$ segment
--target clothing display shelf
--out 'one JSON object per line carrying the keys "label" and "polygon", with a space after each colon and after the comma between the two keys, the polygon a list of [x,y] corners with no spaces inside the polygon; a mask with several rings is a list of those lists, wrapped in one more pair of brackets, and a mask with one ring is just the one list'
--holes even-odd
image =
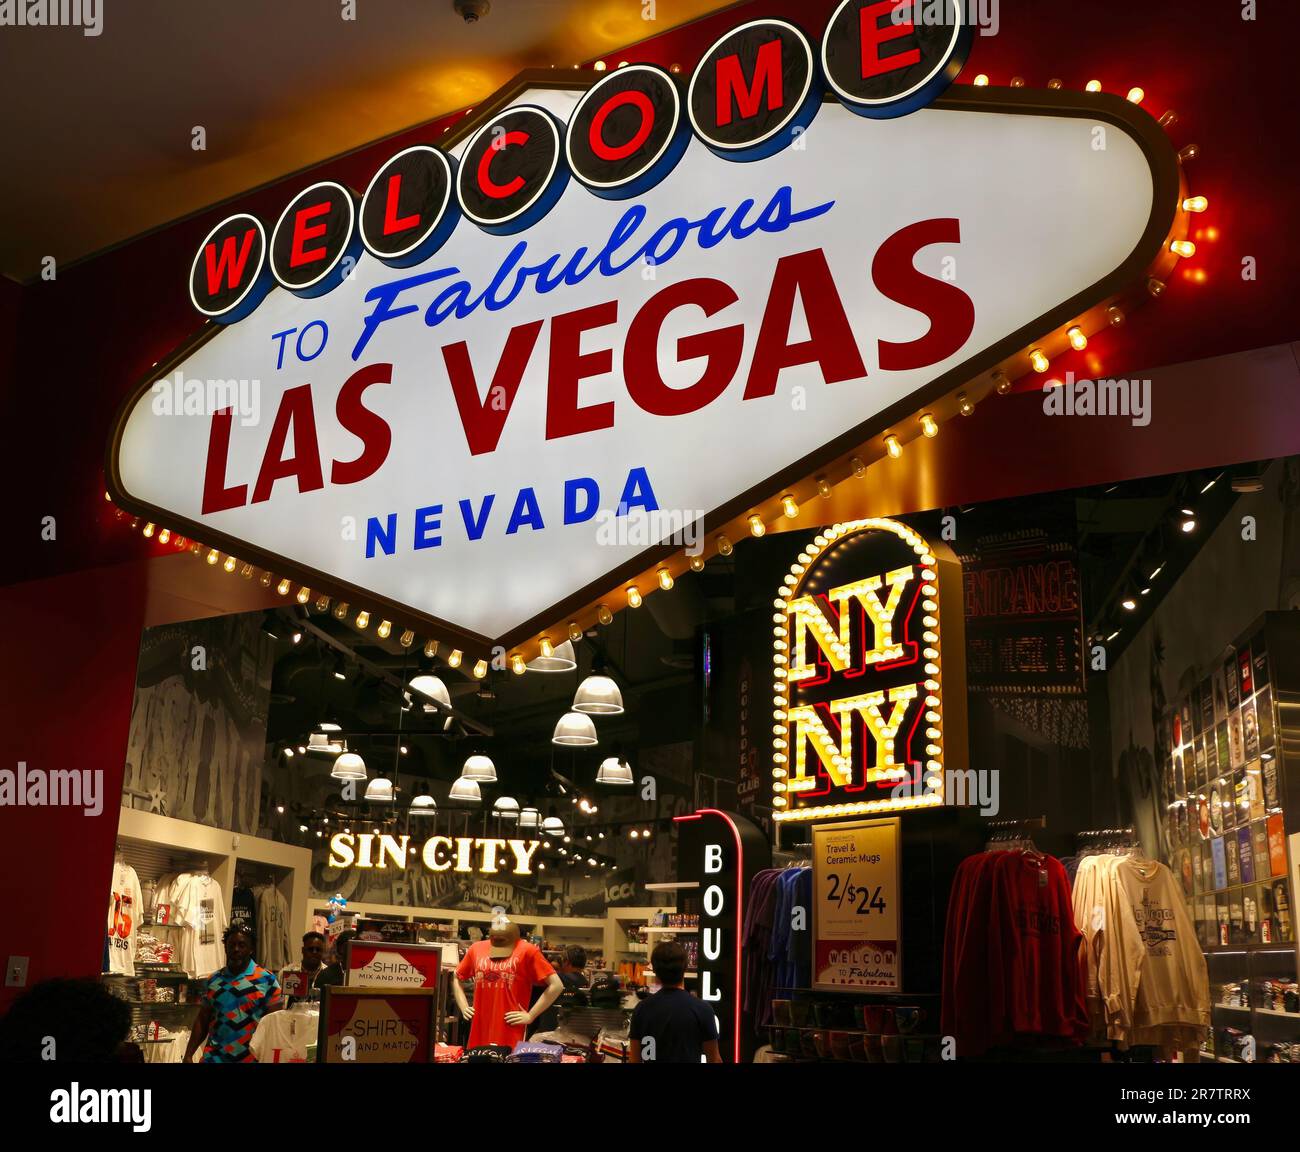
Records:
{"label": "clothing display shelf", "polygon": [[[1207,1042],[1215,1047],[1202,1050],[1202,1059],[1212,1055],[1220,1062],[1244,1062],[1239,1059],[1225,1055],[1228,1038],[1233,1031],[1253,1037],[1258,1061],[1266,1060],[1274,1046],[1300,1044],[1300,1012],[1289,1012],[1268,1006],[1264,1001],[1264,981],[1286,984],[1295,983],[1294,952],[1288,947],[1268,949],[1211,951],[1207,954],[1211,997],[1211,1034]],[[1224,989],[1237,984],[1248,1003],[1223,1003]]]}

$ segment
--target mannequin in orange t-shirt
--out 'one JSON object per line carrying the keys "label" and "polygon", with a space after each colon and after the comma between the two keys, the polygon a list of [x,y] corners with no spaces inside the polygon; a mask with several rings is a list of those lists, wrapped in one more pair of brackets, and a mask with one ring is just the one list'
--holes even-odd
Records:
{"label": "mannequin in orange t-shirt", "polygon": [[[527,1027],[553,1003],[563,991],[563,982],[537,946],[520,939],[520,929],[501,912],[492,921],[488,940],[472,944],[458,968],[452,985],[454,997],[463,1016],[472,1022],[467,1046],[500,1045],[511,1047],[524,1040]],[[546,988],[531,1010],[528,1006],[533,985],[545,983]],[[461,982],[473,979],[474,998],[472,1007],[468,1002]]]}

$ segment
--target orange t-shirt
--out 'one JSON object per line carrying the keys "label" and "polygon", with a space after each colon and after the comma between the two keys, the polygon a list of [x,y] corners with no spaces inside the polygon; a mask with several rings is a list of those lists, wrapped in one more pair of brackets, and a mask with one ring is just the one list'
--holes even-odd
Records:
{"label": "orange t-shirt", "polygon": [[547,981],[555,970],[535,945],[520,939],[510,957],[495,959],[490,955],[492,944],[485,940],[471,945],[456,971],[457,979],[474,981],[473,1007],[474,1013],[467,1047],[486,1045],[503,1045],[511,1048],[525,1039],[526,1026],[512,1027],[505,1022],[505,1013],[511,1011],[528,1011],[533,986]]}

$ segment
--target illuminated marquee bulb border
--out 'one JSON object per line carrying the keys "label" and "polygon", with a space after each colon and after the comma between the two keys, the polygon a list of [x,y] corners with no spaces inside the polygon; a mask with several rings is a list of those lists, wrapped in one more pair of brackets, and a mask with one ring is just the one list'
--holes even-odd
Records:
{"label": "illuminated marquee bulb border", "polygon": [[[774,819],[782,822],[805,821],[878,812],[934,807],[943,803],[943,747],[941,697],[940,631],[937,596],[937,558],[928,542],[909,526],[888,518],[868,518],[837,523],[817,535],[799,555],[773,601],[774,719],[772,746],[772,801]],[[927,739],[924,778],[931,790],[921,797],[846,803],[791,809],[787,798],[791,736],[788,725],[789,695],[789,646],[788,601],[796,596],[819,555],[847,536],[866,531],[887,531],[900,538],[912,548],[920,565],[922,606],[930,615],[925,618],[926,693],[924,700]],[[820,734],[822,744],[835,751],[834,762],[841,767],[846,763],[828,736]],[[908,771],[900,766],[900,777]]]}

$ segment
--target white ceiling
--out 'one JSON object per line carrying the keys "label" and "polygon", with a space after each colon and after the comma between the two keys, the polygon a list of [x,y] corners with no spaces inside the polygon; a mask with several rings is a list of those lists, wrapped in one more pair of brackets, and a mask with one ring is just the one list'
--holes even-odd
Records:
{"label": "white ceiling", "polygon": [[[0,28],[0,272],[20,280],[33,278],[47,254],[64,264],[354,147],[483,99],[522,68],[589,60],[721,7],[717,0],[659,0],[647,10],[640,0],[494,0],[488,17],[469,26],[454,12],[452,0],[354,0],[356,20],[343,20],[344,0],[124,0],[101,0],[102,34],[91,38],[75,27]],[[190,146],[195,125],[206,129],[206,152]]]}

